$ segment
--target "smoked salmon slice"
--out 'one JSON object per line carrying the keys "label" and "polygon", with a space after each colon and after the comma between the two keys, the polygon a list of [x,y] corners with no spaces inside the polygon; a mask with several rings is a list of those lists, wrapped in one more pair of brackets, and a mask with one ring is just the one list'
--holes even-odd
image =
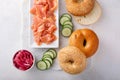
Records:
{"label": "smoked salmon slice", "polygon": [[57,29],[56,24],[56,15],[55,17],[54,12],[57,8],[57,0],[34,0],[34,2],[33,6],[30,11],[31,14],[33,15],[32,24],[31,28],[33,33],[34,38],[34,42],[35,41],[37,45],[41,45],[42,43],[49,44],[53,42],[57,39],[56,35],[54,34]]}

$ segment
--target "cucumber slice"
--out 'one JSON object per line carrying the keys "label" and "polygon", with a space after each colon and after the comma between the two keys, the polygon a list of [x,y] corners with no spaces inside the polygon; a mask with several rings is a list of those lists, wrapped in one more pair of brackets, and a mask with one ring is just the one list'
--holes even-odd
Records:
{"label": "cucumber slice", "polygon": [[72,26],[68,24],[67,24],[62,27],[64,28],[71,28],[69,29],[73,30],[73,26]]}
{"label": "cucumber slice", "polygon": [[41,60],[45,61],[43,60],[47,60],[52,64],[53,64],[53,60],[50,58],[44,58]]}
{"label": "cucumber slice", "polygon": [[70,28],[63,28],[62,31],[62,35],[65,37],[69,37],[71,35],[72,31]]}
{"label": "cucumber slice", "polygon": [[71,21],[72,18],[70,14],[66,13],[65,13],[61,16],[65,16],[68,17]]}
{"label": "cucumber slice", "polygon": [[54,58],[54,54],[50,51],[48,51],[44,53],[44,57],[46,55],[50,55],[53,60]]}
{"label": "cucumber slice", "polygon": [[45,62],[41,60],[37,62],[37,68],[40,70],[46,70],[47,69],[47,65],[46,62]]}
{"label": "cucumber slice", "polygon": [[47,65],[47,69],[49,69],[51,65],[51,64],[48,60],[44,60],[44,63],[45,61]]}
{"label": "cucumber slice", "polygon": [[52,49],[47,50],[50,51],[53,53],[55,59],[57,57],[57,53],[56,50]]}
{"label": "cucumber slice", "polygon": [[68,25],[66,24],[73,26],[73,23],[68,20],[69,21],[66,21],[62,24],[64,25]]}
{"label": "cucumber slice", "polygon": [[67,17],[63,16],[60,18],[60,24],[63,25],[65,23],[63,22],[69,21],[71,20]]}
{"label": "cucumber slice", "polygon": [[53,58],[51,56],[46,54],[47,55],[43,55],[43,58]]}

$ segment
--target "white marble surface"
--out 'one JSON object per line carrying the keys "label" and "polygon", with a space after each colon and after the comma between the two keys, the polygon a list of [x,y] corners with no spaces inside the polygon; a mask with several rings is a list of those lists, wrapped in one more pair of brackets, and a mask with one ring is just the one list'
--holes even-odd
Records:
{"label": "white marble surface", "polygon": [[[14,54],[17,50],[21,49],[21,32],[20,34],[22,24],[21,23],[22,18],[21,17],[22,12],[21,9],[23,0],[0,0],[0,38],[1,36],[0,43],[0,80],[120,80],[120,46],[119,48],[120,42],[120,19],[119,21],[120,15],[120,0],[98,0],[101,5],[103,12],[103,13],[100,20],[96,23],[92,25],[88,26],[82,26],[77,23],[78,22],[73,21],[75,26],[79,26],[79,28],[83,28],[85,27],[93,29],[97,34],[100,40],[100,44],[99,49],[96,54],[96,55],[92,57],[92,64],[91,68],[78,75],[70,75],[62,71],[54,71],[50,70],[46,71],[38,71],[35,66],[31,71],[27,72],[23,72],[19,71],[13,67],[12,62],[12,58]],[[60,15],[66,11],[64,3],[64,0],[60,0]]]}

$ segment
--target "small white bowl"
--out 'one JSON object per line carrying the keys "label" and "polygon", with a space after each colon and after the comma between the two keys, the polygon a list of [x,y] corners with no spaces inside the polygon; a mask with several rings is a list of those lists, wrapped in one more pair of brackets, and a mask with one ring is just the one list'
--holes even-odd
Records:
{"label": "small white bowl", "polygon": [[17,69],[21,71],[27,71],[31,70],[34,66],[35,62],[35,58],[31,52],[27,50],[24,50],[24,51],[26,51],[30,53],[32,55],[33,59],[33,63],[30,68],[29,68],[25,70],[19,69],[19,68],[15,66],[14,59],[17,54],[21,51],[23,51],[23,50],[18,50],[20,51],[17,51],[13,57],[12,62],[13,60],[13,66]]}

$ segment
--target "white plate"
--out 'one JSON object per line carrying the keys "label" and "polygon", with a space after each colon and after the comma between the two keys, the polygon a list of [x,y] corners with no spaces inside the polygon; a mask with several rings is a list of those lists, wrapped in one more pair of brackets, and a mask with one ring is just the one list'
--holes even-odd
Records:
{"label": "white plate", "polygon": [[[43,43],[41,45],[37,45],[35,41],[34,40],[33,33],[31,29],[32,21],[32,16],[33,15],[29,14],[30,17],[29,18],[29,24],[30,28],[29,31],[30,29],[29,35],[30,33],[29,37],[30,35],[29,40],[30,40],[29,43],[30,45],[29,46],[33,48],[58,48],[59,46],[59,4],[58,6],[58,7],[54,14],[55,14],[56,18],[56,25],[57,29],[54,34],[56,35],[57,39],[53,42],[51,44],[47,44]],[[33,0],[30,0],[30,4],[29,2],[30,6],[30,10],[32,8],[33,4]],[[59,0],[58,0],[58,4],[59,2]]]}

